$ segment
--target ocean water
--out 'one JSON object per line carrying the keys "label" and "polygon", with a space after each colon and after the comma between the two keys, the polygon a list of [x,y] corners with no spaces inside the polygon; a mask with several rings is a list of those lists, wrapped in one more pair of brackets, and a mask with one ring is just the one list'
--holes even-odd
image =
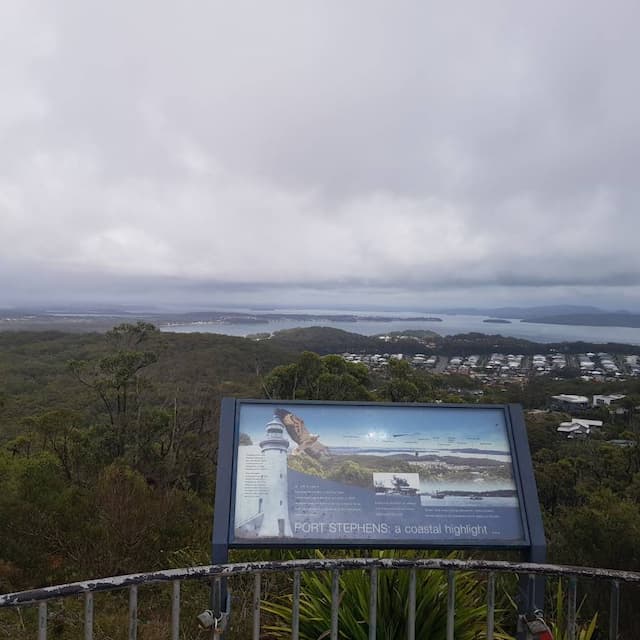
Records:
{"label": "ocean water", "polygon": [[427,495],[421,495],[420,499],[422,507],[429,507],[435,509],[445,507],[460,507],[480,509],[490,507],[518,507],[518,500],[517,496],[501,497],[483,497],[482,500],[472,500],[468,497],[458,496],[447,496],[441,499],[434,499]]}
{"label": "ocean water", "polygon": [[[399,319],[388,321],[372,321],[365,318],[352,321],[335,322],[326,320],[305,321],[296,319],[280,319],[258,324],[241,322],[232,324],[219,322],[182,324],[162,327],[162,330],[180,333],[198,332],[242,336],[258,333],[272,333],[279,330],[303,327],[324,326],[369,336],[410,329],[431,330],[443,336],[471,332],[520,338],[543,343],[567,341],[580,341],[600,343],[613,342],[640,345],[640,328],[579,326],[525,323],[515,318],[508,324],[485,323],[486,316],[434,314],[443,322],[406,321]],[[368,312],[348,312],[353,315],[400,316],[426,316],[425,312],[416,312],[408,314]],[[317,311],[296,310],[297,313],[317,313]],[[345,313],[335,311],[331,313]]]}
{"label": "ocean water", "polygon": [[420,455],[437,455],[443,457],[455,457],[463,459],[486,459],[504,462],[511,462],[511,455],[509,452],[501,453],[497,453],[493,451],[486,453],[479,452],[475,453],[469,453],[448,449],[439,449],[417,447],[413,448],[388,448],[332,447],[329,448],[331,453],[335,455],[365,455],[370,454],[384,456],[408,454],[414,455],[417,450]]}

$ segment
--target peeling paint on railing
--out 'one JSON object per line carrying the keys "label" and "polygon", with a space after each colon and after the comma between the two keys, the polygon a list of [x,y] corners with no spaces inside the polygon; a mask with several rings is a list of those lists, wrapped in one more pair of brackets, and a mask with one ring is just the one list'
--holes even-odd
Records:
{"label": "peeling paint on railing", "polygon": [[[573,640],[576,634],[576,592],[578,579],[605,580],[611,583],[611,602],[609,622],[609,640],[618,640],[620,600],[620,583],[640,583],[640,573],[614,570],[545,564],[474,560],[431,559],[358,558],[343,559],[316,559],[256,562],[212,565],[145,573],[124,575],[0,595],[0,609],[38,604],[38,639],[47,639],[47,603],[52,600],[84,594],[84,640],[93,640],[94,601],[92,595],[96,592],[128,589],[129,595],[128,635],[130,640],[136,640],[138,628],[138,588],[146,585],[172,583],[171,608],[171,639],[178,640],[180,633],[180,585],[183,580],[198,580],[214,582],[219,593],[224,580],[235,576],[252,575],[254,579],[253,618],[253,638],[260,638],[261,576],[265,573],[291,573],[293,577],[293,595],[291,629],[292,640],[299,638],[300,598],[300,580],[302,572],[317,571],[331,572],[331,621],[330,636],[332,640],[339,637],[340,577],[343,571],[357,570],[368,571],[372,587],[369,602],[369,638],[376,638],[377,610],[376,588],[379,570],[400,569],[409,571],[408,617],[407,640],[414,640],[416,619],[416,573],[422,570],[437,570],[446,572],[448,585],[447,594],[447,640],[454,638],[456,571],[487,573],[487,640],[494,637],[495,584],[497,574],[518,574],[525,577],[531,590],[536,576],[567,578],[569,582],[567,621],[567,637]],[[203,615],[212,616],[219,633],[224,628],[229,612],[213,614],[207,610]]]}
{"label": "peeling paint on railing", "polygon": [[186,580],[195,580],[216,577],[226,577],[256,573],[289,572],[297,570],[308,571],[320,571],[368,569],[376,567],[380,569],[454,570],[458,571],[497,572],[591,579],[615,580],[626,583],[640,583],[640,573],[596,568],[528,563],[517,563],[502,561],[435,559],[351,558],[347,559],[314,559],[209,565],[145,573],[132,574],[72,583],[20,592],[0,595],[0,608],[31,604],[55,598],[62,598],[92,592],[115,590],[135,585],[143,585]]}

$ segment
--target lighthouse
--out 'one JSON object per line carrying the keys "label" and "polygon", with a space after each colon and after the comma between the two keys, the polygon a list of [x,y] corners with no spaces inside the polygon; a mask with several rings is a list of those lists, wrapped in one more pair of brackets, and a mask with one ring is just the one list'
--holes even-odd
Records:
{"label": "lighthouse", "polygon": [[260,537],[291,537],[292,533],[289,518],[288,503],[287,452],[290,443],[284,436],[285,427],[278,417],[274,415],[273,419],[265,426],[266,436],[259,444],[262,451],[265,494],[264,498],[263,509],[264,514],[259,534]]}

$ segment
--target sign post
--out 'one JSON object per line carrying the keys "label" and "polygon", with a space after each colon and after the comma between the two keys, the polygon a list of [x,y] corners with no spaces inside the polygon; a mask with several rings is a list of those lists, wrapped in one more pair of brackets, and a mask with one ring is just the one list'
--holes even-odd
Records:
{"label": "sign post", "polygon": [[[545,562],[546,546],[522,410],[519,405],[445,405],[274,401],[225,399],[222,406],[213,541],[213,563],[227,562],[229,548],[352,548],[471,549],[516,550],[531,562]],[[543,587],[539,584],[525,596],[529,607],[542,608]],[[221,612],[222,597],[215,604]]]}

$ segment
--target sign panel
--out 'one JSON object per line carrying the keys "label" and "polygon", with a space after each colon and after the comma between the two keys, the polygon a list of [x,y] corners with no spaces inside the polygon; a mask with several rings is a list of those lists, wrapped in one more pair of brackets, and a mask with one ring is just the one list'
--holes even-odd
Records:
{"label": "sign panel", "polygon": [[228,539],[232,546],[293,545],[301,544],[431,546],[527,546],[529,540],[508,409],[498,406],[448,406],[264,402],[238,401],[235,410],[232,492]]}

